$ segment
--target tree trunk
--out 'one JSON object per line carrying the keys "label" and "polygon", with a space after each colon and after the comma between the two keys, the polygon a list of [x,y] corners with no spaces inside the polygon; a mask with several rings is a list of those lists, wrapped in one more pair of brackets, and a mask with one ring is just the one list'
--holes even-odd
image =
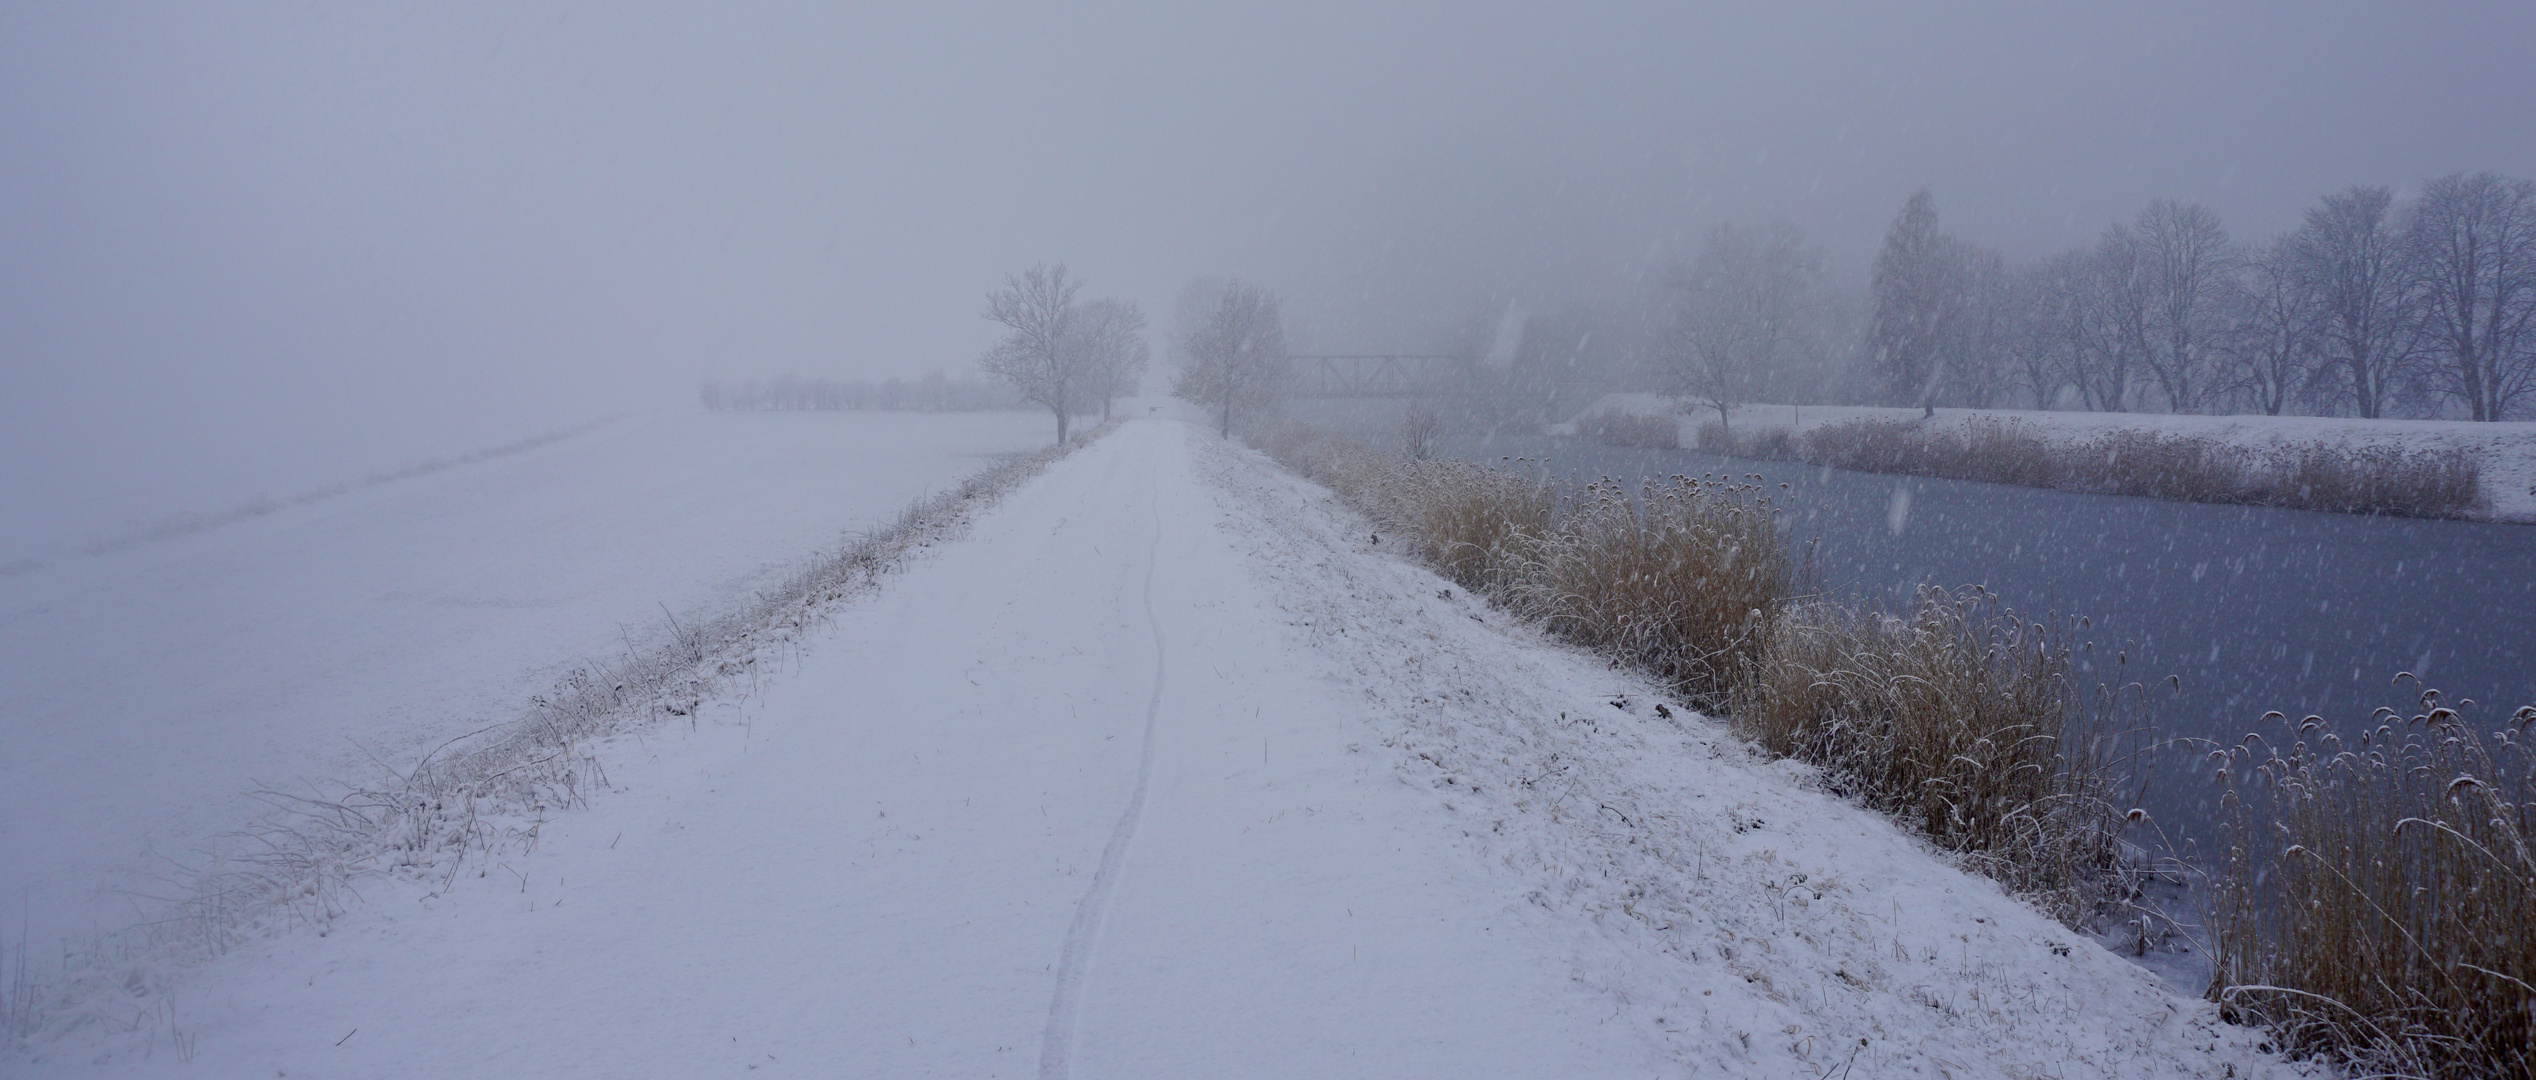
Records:
{"label": "tree trunk", "polygon": [[1062,445],[1066,442],[1068,437],[1069,421],[1068,410],[1062,407],[1052,406],[1052,411],[1055,415],[1057,423],[1057,444]]}

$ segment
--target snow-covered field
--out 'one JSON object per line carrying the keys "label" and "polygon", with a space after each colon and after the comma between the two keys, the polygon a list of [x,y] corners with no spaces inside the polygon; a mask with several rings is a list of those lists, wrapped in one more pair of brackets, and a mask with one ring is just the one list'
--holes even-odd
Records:
{"label": "snow-covered field", "polygon": [[706,710],[705,720],[603,748],[611,790],[545,823],[536,840],[449,882],[373,877],[330,931],[266,937],[190,973],[143,1035],[84,1033],[39,1048],[28,1075],[695,1075],[720,1071],[812,1076],[2286,1076],[2197,1003],[1942,862],[1882,819],[1810,790],[1805,770],[1757,761],[1719,729],[1595,658],[1556,646],[1389,553],[1329,495],[1181,421],[1143,418],[1056,465],[803,644],[797,667]]}
{"label": "snow-covered field", "polygon": [[[2324,442],[2363,446],[2386,445],[2418,450],[2464,449],[2481,456],[2490,520],[2536,522],[2536,422],[2517,421],[2494,423],[2428,420],[2364,420],[2355,418],[2240,415],[2218,416],[2169,414],[1939,408],[1933,423],[1958,426],[1980,416],[2030,424],[2049,438],[2078,442],[2117,429],[2209,437],[2225,443],[2260,449],[2286,443]],[[1781,428],[1803,433],[1825,425],[1863,419],[1918,421],[1924,414],[1917,408],[1756,404],[1734,408],[1731,423],[1740,434]],[[1699,424],[1716,420],[1716,411],[1645,393],[1607,394],[1554,432],[1573,435],[1577,423],[1596,416],[1627,415],[1675,418],[1683,447],[1695,446]]]}
{"label": "snow-covered field", "polygon": [[0,863],[7,941],[45,957],[55,941],[117,930],[155,914],[167,871],[261,808],[244,796],[260,784],[378,777],[378,761],[411,763],[417,746],[514,715],[570,665],[651,638],[667,617],[728,606],[793,562],[980,468],[989,456],[1046,445],[1054,425],[1044,414],[676,413],[630,418],[551,444],[95,556],[70,552],[0,579]]}

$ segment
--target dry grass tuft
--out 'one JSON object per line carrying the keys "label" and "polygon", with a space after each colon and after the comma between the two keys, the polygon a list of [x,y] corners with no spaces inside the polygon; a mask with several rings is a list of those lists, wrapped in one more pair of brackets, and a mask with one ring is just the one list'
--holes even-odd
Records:
{"label": "dry grass tuft", "polygon": [[2045,487],[2062,487],[2068,466],[2034,426],[2012,420],[1998,421],[1984,418],[1960,430],[1928,427],[1905,421],[1862,420],[1826,425],[1806,434],[1797,456],[1809,463],[1859,471],[1913,475]]}
{"label": "dry grass tuft", "polygon": [[2194,502],[2260,502],[2261,475],[2256,455],[2207,437],[2175,435],[2136,430],[2115,430],[2071,447],[2046,447],[2042,452],[2066,460],[2062,487],[2113,494]]}
{"label": "dry grass tuft", "polygon": [[1738,434],[1731,431],[1722,422],[1708,421],[1701,424],[1697,433],[1697,449],[1707,453],[1761,460],[1796,460],[1799,456],[1799,442],[1791,429],[1774,427]]}
{"label": "dry grass tuft", "polygon": [[1578,422],[1579,433],[1611,445],[1668,449],[1679,449],[1679,424],[1672,416],[1651,416],[1623,413],[1595,414]]}
{"label": "dry grass tuft", "polygon": [[1569,492],[1559,502],[1552,527],[1532,531],[1510,549],[1515,557],[1500,592],[1512,609],[1542,621],[1552,632],[1642,668],[1696,698],[1721,703],[1735,675],[1751,663],[1790,588],[1790,565],[1771,502],[1758,484],[1678,476],[1629,491],[1619,483],[1604,480]]}
{"label": "dry grass tuft", "polygon": [[2113,797],[2114,733],[2071,682],[2071,649],[2062,630],[2023,619],[1980,589],[1965,598],[1924,586],[1909,611],[1895,614],[1812,601],[1794,605],[1769,624],[1767,641],[1736,682],[1729,709],[1733,728],[1771,752],[1820,765],[1836,791],[1910,823],[1942,848],[1968,857],[1986,874],[2039,901],[2055,917],[2075,926],[2118,895],[2118,838],[2125,820]]}
{"label": "dry grass tuft", "polygon": [[2305,442],[2275,449],[2266,458],[2269,488],[2266,504],[2337,512],[2418,517],[2467,517],[2483,507],[2480,458],[2460,449],[2411,451],[2385,446],[2350,447]]}
{"label": "dry grass tuft", "polygon": [[[1978,418],[1959,429],[1905,421],[1859,420],[1826,425],[1808,433],[1793,456],[1813,464],[1860,471],[1925,476],[2196,502],[2243,504],[2336,512],[2436,518],[2470,517],[2482,508],[2480,459],[2463,450],[2408,450],[2396,447],[2301,443],[2260,451],[2202,436],[2119,429],[2079,442],[2054,442],[2037,427],[2012,419]],[[1753,445],[1716,451],[1740,456],[1777,457]]]}
{"label": "dry grass tuft", "polygon": [[2323,1055],[2369,1073],[2439,1078],[2536,1075],[2536,827],[2536,768],[2526,740],[2536,733],[2536,705],[2521,709],[2488,739],[2426,689],[2409,720],[2382,708],[2369,730],[2349,745],[2314,716],[2274,734],[2291,744],[2281,750],[2258,730],[2234,748],[2213,753],[2230,821],[2226,861],[2215,888],[2213,996],[2233,1020],[2270,1025],[2292,1053]]}
{"label": "dry grass tuft", "polygon": [[1529,550],[1549,531],[1553,502],[1549,490],[1534,480],[1466,461],[1422,461],[1402,463],[1384,480],[1379,519],[1408,538],[1417,556],[1468,590],[1492,594],[1503,592],[1518,552]]}
{"label": "dry grass tuft", "polygon": [[1537,481],[1468,461],[1403,459],[1387,456],[1365,442],[1289,422],[1265,429],[1256,441],[1260,448],[1299,474],[1328,486],[1426,563],[1471,591],[1494,594],[1504,585],[1504,569],[1514,550],[1548,528],[1553,510],[1551,493]]}

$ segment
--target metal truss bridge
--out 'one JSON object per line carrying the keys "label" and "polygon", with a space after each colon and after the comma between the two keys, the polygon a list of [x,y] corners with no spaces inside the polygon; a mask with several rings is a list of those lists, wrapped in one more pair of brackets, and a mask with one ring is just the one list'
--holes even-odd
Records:
{"label": "metal truss bridge", "polygon": [[1295,379],[1294,396],[1313,398],[1358,398],[1442,396],[1469,392],[1477,383],[1481,359],[1473,357],[1438,355],[1386,354],[1382,355],[1320,355],[1288,357]]}

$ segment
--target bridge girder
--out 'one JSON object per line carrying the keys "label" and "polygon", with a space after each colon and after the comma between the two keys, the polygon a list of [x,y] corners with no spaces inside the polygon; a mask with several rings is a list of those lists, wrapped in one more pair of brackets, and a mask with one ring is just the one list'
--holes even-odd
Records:
{"label": "bridge girder", "polygon": [[1477,383],[1481,360],[1474,357],[1416,354],[1376,354],[1368,355],[1321,355],[1288,357],[1296,378],[1295,396],[1318,398],[1444,396],[1471,392]]}

